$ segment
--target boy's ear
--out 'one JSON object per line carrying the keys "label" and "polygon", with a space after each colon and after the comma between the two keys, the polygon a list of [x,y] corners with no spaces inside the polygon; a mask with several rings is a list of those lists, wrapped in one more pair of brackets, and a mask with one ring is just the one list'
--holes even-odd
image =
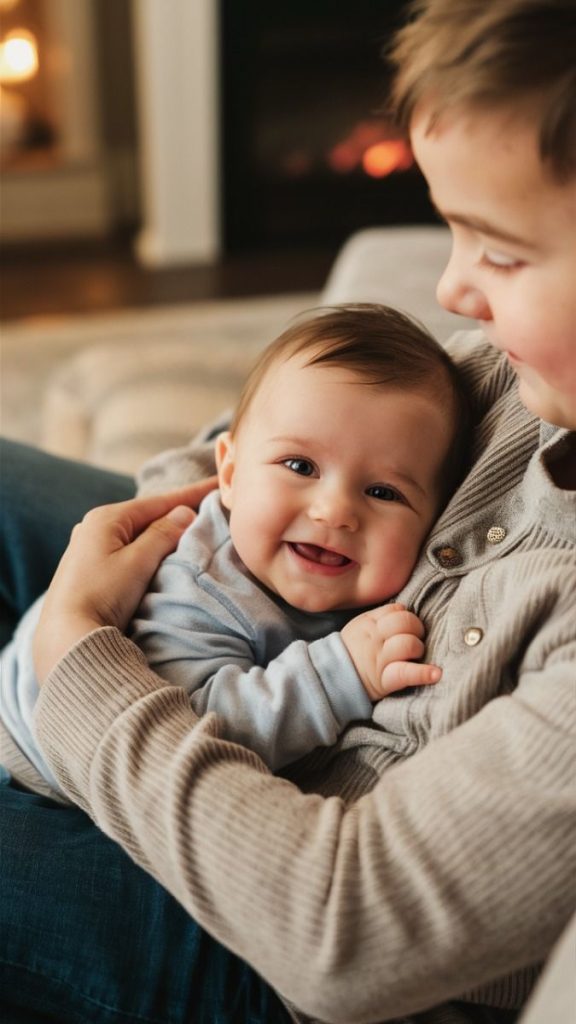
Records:
{"label": "boy's ear", "polygon": [[232,482],[235,468],[234,449],[234,443],[230,432],[226,431],[218,435],[215,444],[215,452],[217,471],[222,504],[230,511],[232,502]]}

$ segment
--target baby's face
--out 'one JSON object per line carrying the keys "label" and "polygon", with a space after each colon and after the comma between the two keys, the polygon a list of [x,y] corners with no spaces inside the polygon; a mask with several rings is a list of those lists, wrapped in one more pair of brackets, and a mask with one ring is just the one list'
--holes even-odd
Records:
{"label": "baby's face", "polygon": [[231,536],[236,549],[249,571],[264,585],[293,606],[310,613],[375,605],[396,594],[408,579],[422,543],[434,519],[438,503],[440,470],[451,440],[453,424],[444,406],[425,393],[385,389],[365,384],[350,371],[324,365],[307,367],[295,357],[269,370],[234,438],[223,434],[217,446],[222,501],[230,511]]}

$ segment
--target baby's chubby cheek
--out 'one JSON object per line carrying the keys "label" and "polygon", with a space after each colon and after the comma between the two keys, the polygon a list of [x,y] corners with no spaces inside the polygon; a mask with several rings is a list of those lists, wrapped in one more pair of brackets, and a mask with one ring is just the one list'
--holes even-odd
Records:
{"label": "baby's chubby cheek", "polygon": [[382,556],[378,561],[378,567],[365,575],[366,604],[373,604],[382,603],[397,595],[408,582],[418,561],[420,551],[426,535],[418,533],[418,536],[397,538],[395,543],[388,545]]}

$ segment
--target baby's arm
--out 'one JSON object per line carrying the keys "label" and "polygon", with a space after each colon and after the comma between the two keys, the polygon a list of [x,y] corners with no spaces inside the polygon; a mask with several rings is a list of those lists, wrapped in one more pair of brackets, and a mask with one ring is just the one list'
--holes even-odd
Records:
{"label": "baby's arm", "polygon": [[[373,709],[338,631],[311,642],[291,640],[294,630],[280,624],[285,614],[274,611],[269,598],[246,582],[237,581],[238,593],[213,586],[204,574],[197,577],[192,566],[176,556],[165,561],[156,579],[155,590],[147,595],[132,626],[132,636],[156,672],[173,684],[182,686],[190,695],[191,705],[199,716],[214,711],[221,720],[226,738],[255,750],[274,771],[303,756],[318,746],[332,744],[352,720],[369,718]],[[266,621],[276,640],[266,655],[260,644]]]}
{"label": "baby's arm", "polygon": [[424,650],[423,636],[424,628],[419,618],[400,604],[388,604],[360,614],[348,622],[341,631],[342,638],[367,693],[373,702],[393,692],[409,687],[436,683],[441,677],[440,667],[420,663],[414,660],[422,657]]}

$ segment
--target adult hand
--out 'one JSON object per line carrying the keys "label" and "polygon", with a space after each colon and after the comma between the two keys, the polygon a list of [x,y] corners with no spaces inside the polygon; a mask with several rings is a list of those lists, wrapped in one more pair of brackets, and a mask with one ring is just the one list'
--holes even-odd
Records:
{"label": "adult hand", "polygon": [[206,495],[217,486],[217,477],[212,478],[164,495],[134,499],[91,510],[72,532],[70,543],[60,563],[46,596],[34,641],[34,660],[40,685],[71,646],[92,631],[103,626],[113,626],[125,630],[159,564],[176,546],[184,530],[195,518],[194,509]]}

